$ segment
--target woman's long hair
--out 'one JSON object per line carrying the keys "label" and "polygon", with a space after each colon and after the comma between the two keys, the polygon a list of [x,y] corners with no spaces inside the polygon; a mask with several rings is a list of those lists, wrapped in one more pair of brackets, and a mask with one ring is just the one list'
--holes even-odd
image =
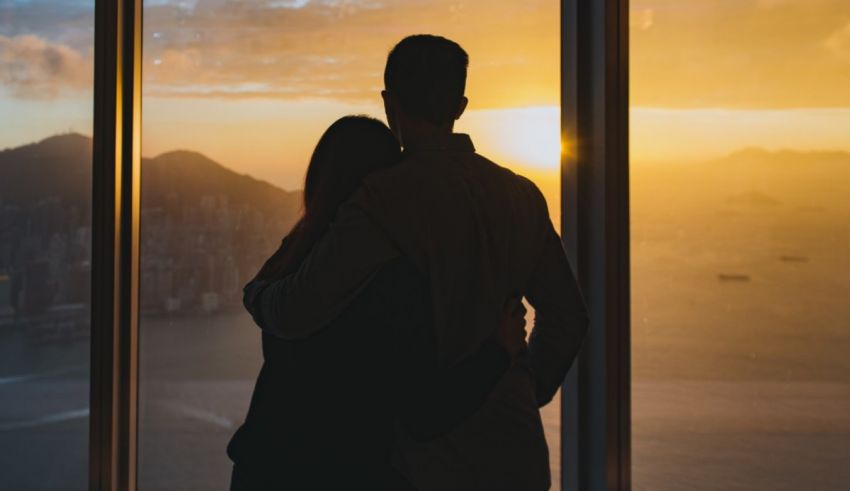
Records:
{"label": "woman's long hair", "polygon": [[381,121],[365,116],[345,116],[332,124],[321,137],[314,150],[307,170],[304,187],[304,213],[275,254],[267,260],[255,279],[267,279],[280,278],[297,270],[314,245],[327,229],[341,204],[351,197],[367,175],[379,169],[396,164],[401,158],[400,146],[390,130]]}

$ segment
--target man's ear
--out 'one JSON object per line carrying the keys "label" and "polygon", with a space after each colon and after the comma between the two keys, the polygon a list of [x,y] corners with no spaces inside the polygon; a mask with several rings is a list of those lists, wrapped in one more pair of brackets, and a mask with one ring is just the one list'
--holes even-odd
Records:
{"label": "man's ear", "polygon": [[456,120],[460,119],[464,112],[467,107],[468,103],[469,102],[467,97],[463,96],[461,99],[460,103],[455,119]]}
{"label": "man's ear", "polygon": [[401,129],[398,123],[395,105],[395,101],[391,93],[386,90],[382,90],[381,95],[383,100],[386,119],[389,127],[399,142],[402,141]]}
{"label": "man's ear", "polygon": [[381,94],[386,115],[388,119],[395,115],[391,114],[394,110],[394,103],[393,98],[391,93],[386,90],[382,90]]}

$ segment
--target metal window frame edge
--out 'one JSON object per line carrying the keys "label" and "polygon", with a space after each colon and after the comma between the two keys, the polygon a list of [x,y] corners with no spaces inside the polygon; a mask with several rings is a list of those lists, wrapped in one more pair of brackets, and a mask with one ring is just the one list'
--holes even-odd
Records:
{"label": "metal window frame edge", "polygon": [[92,273],[89,459],[89,490],[94,491],[135,490],[137,471],[138,369],[139,215],[140,207],[141,38],[142,28],[141,0],[95,0],[93,163],[92,195]]}
{"label": "metal window frame edge", "polygon": [[631,485],[630,269],[629,214],[629,0],[561,0],[561,127],[565,151],[562,156],[562,227],[565,247],[585,295],[591,318],[591,327],[584,347],[569,374],[562,389],[562,481],[564,491],[630,491]]}

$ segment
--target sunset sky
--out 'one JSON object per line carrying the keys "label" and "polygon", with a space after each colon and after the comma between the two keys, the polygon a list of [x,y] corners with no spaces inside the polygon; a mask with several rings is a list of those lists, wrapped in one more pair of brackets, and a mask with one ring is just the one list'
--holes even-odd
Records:
{"label": "sunset sky", "polygon": [[[289,188],[299,188],[308,154],[323,129],[337,117],[353,112],[383,117],[378,95],[386,52],[404,35],[421,32],[438,33],[457,40],[470,52],[469,113],[459,122],[459,130],[471,132],[481,152],[525,172],[555,175],[558,161],[559,1],[531,0],[507,2],[431,0],[157,0],[145,2],[143,153],[150,156],[175,148],[198,150],[230,167]],[[699,160],[719,156],[745,146],[850,149],[850,3],[845,0],[632,0],[632,153],[634,162]],[[70,129],[90,134],[93,0],[0,0],[0,111],[3,120],[0,147],[14,146]]]}

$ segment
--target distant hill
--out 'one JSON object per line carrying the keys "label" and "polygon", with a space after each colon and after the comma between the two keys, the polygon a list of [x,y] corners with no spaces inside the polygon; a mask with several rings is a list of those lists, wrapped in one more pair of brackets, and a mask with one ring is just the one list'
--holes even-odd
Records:
{"label": "distant hill", "polygon": [[714,160],[697,163],[673,163],[637,165],[631,171],[633,213],[653,209],[662,210],[677,206],[695,212],[690,208],[715,209],[724,206],[765,210],[780,210],[784,207],[811,210],[850,210],[850,153],[841,151],[803,151],[787,150],[771,151],[760,148],[747,148]]}
{"label": "distant hill", "polygon": [[842,151],[808,151],[786,150],[770,151],[762,148],[752,147],[734,152],[710,163],[717,165],[731,165],[760,167],[765,166],[782,167],[786,170],[796,168],[803,169],[814,166],[820,169],[827,168],[835,168],[842,172],[850,173],[850,153]]}
{"label": "distant hill", "polygon": [[300,210],[302,201],[302,193],[285,191],[269,183],[231,170],[199,153],[181,150],[166,153],[153,158],[143,159],[142,170],[143,207],[164,206],[169,202],[167,196],[176,196],[180,203],[198,203],[203,196],[226,195],[231,205],[238,206],[246,205],[254,208],[264,214],[275,214],[290,220],[297,216]]}
{"label": "distant hill", "polygon": [[[223,308],[238,308],[241,304],[241,287],[257,270],[297,219],[301,211],[302,193],[285,191],[266,182],[235,172],[197,152],[175,151],[142,160],[141,205],[141,255],[142,311],[148,313],[175,312],[213,312]],[[0,298],[0,308],[9,303],[21,313],[44,312],[53,305],[86,302],[90,274],[92,139],[78,134],[65,134],[51,137],[36,143],[0,151],[0,272],[10,278],[14,291],[10,299]]]}
{"label": "distant hill", "polygon": [[714,189],[721,190],[719,182],[723,182],[724,194],[728,193],[728,203],[771,208],[783,203],[797,207],[825,207],[837,210],[850,210],[850,153],[838,151],[798,151],[786,150],[774,151],[752,148],[736,152],[726,157],[704,165],[703,181],[706,186],[711,186],[714,181]]}
{"label": "distant hill", "polygon": [[[142,208],[161,207],[176,202],[165,197],[174,196],[177,204],[198,203],[203,196],[227,196],[230,204],[237,206],[247,205],[263,213],[278,214],[287,221],[298,215],[301,204],[301,192],[285,191],[269,183],[233,171],[199,153],[181,150],[166,153],[156,157],[142,159]],[[90,203],[91,188],[92,139],[79,134],[72,133],[50,137],[36,143],[0,151],[0,202],[31,203],[45,197],[59,197],[62,201],[81,206]]]}
{"label": "distant hill", "polygon": [[0,151],[0,202],[25,205],[48,197],[58,197],[65,203],[82,207],[91,201],[91,177],[92,143],[90,138],[77,134],[66,134],[51,137],[35,143]]}

